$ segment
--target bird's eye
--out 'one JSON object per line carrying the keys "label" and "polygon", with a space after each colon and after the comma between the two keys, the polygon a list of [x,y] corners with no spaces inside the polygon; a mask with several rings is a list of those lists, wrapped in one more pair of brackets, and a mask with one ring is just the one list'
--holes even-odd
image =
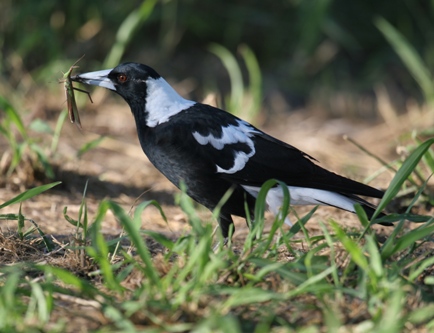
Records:
{"label": "bird's eye", "polygon": [[127,77],[125,74],[119,74],[117,78],[120,83],[122,83],[126,82],[128,78]]}

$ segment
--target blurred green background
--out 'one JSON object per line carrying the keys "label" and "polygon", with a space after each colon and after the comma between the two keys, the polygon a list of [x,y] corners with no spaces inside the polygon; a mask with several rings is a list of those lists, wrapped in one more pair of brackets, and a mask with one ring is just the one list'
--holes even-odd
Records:
{"label": "blurred green background", "polygon": [[[314,107],[334,116],[376,117],[376,89],[386,89],[397,112],[404,112],[407,101],[411,99],[421,104],[433,101],[434,90],[431,75],[434,64],[434,1],[412,0],[275,0],[271,1],[187,0],[148,0],[144,1],[82,0],[67,1],[1,0],[0,5],[0,45],[1,49],[0,76],[0,94],[22,96],[34,89],[52,85],[73,62],[84,54],[85,58],[80,62],[81,72],[113,67],[124,60],[146,63],[165,76],[179,81],[190,78],[195,79],[190,94],[190,98],[201,99],[211,90],[218,91],[224,96],[230,92],[230,83],[234,84],[234,78],[229,78],[224,61],[231,54],[235,57],[244,81],[249,82],[253,74],[242,52],[247,46],[254,54],[262,74],[258,87],[263,91],[259,102],[266,106],[272,104],[277,93],[286,103],[289,109]],[[217,53],[224,50],[230,53]]]}

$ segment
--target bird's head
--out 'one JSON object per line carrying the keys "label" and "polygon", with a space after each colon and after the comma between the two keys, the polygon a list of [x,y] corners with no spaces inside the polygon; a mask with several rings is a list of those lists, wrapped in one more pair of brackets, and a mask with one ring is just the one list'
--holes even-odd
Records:
{"label": "bird's head", "polygon": [[112,69],[98,71],[81,74],[71,77],[72,81],[103,87],[116,92],[125,99],[137,119],[145,119],[147,127],[154,127],[159,124],[166,122],[169,118],[177,113],[190,107],[195,103],[184,99],[152,68],[143,64],[133,63],[123,63]]}
{"label": "bird's head", "polygon": [[76,75],[71,78],[74,81],[90,85],[100,86],[116,92],[124,98],[130,105],[141,100],[146,99],[147,85],[148,81],[157,80],[162,77],[157,72],[148,66],[136,63],[123,63],[112,69],[103,70]]}

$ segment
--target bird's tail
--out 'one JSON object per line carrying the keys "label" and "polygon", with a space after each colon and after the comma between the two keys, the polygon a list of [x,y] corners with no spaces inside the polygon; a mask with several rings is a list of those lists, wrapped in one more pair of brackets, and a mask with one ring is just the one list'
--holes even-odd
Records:
{"label": "bird's tail", "polygon": [[[361,205],[367,215],[368,218],[371,219],[375,212],[377,207],[376,206],[361,198],[355,195],[351,195],[343,194],[342,195],[353,201],[353,206],[357,203]],[[386,226],[393,226],[393,223],[386,222],[382,222],[378,224],[380,224]],[[386,214],[382,212],[380,212],[377,216],[377,218],[380,218],[386,216]],[[350,211],[355,213],[355,210],[350,210]]]}
{"label": "bird's tail", "polygon": [[[375,211],[376,207],[365,200],[353,194],[339,193],[325,190],[299,187],[293,186],[287,186],[290,194],[290,201],[291,205],[326,205],[331,206],[351,212],[355,213],[354,204],[360,204],[367,214],[368,218],[372,218]],[[274,214],[278,213],[283,201],[283,190],[279,187],[272,188],[267,195],[266,201],[272,213]],[[257,191],[252,191],[253,187],[243,187],[251,194]],[[380,213],[377,217],[384,217],[385,213]],[[380,223],[383,225],[391,226],[391,223]]]}

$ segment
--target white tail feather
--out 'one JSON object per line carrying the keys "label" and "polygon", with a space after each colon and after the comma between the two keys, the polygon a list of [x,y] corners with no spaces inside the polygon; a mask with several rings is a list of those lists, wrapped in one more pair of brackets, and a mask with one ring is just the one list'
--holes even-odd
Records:
{"label": "white tail feather", "polygon": [[[354,207],[355,201],[338,193],[324,190],[291,186],[288,186],[288,190],[290,194],[290,205],[328,205],[340,208],[351,212],[355,212]],[[270,210],[275,216],[278,214],[282,204],[284,195],[281,187],[279,186],[269,190],[266,199],[267,204]],[[260,188],[252,186],[242,186],[247,192],[256,198],[258,195]],[[293,225],[287,217],[284,222],[289,225]]]}

